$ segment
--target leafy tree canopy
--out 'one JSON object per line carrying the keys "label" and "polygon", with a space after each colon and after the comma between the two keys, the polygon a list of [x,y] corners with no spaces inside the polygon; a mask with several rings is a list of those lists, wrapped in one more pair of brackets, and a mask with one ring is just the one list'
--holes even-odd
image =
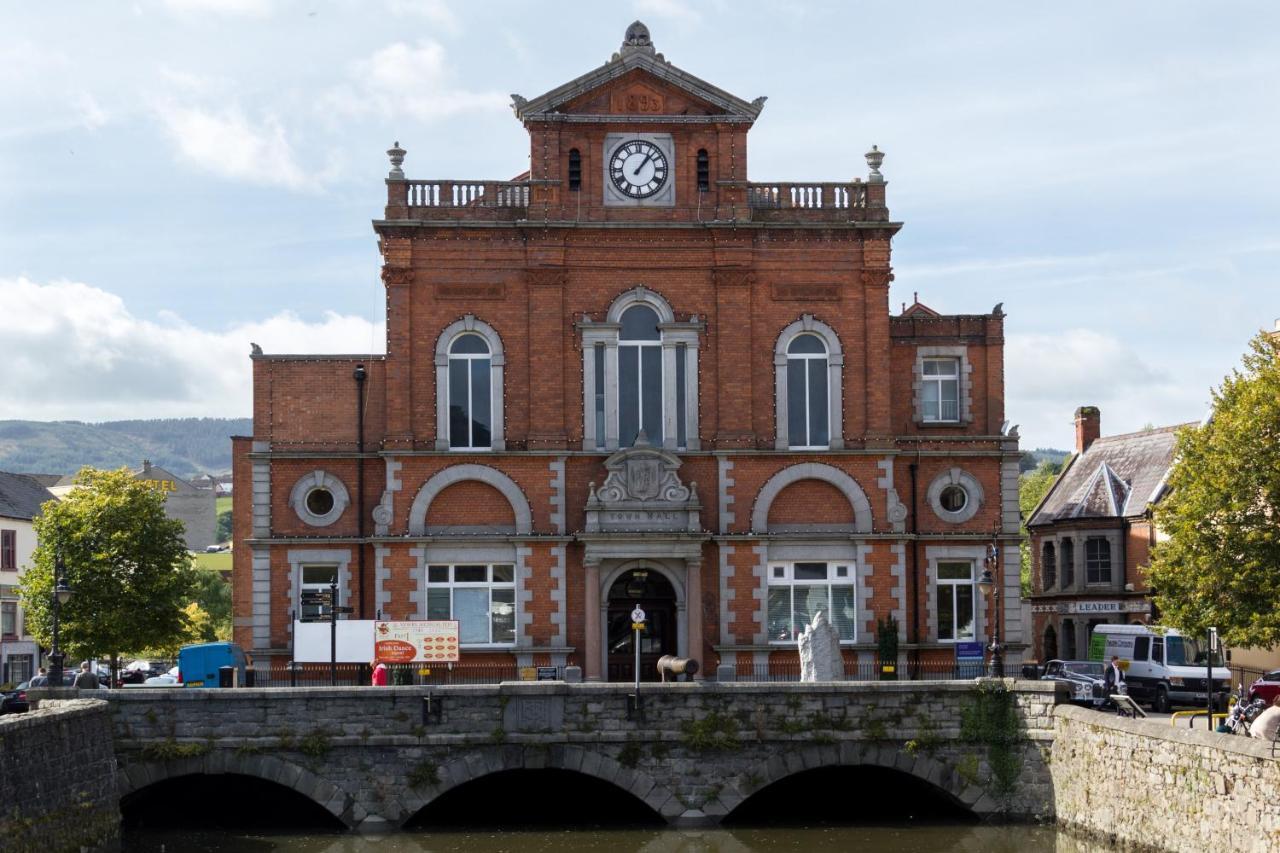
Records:
{"label": "leafy tree canopy", "polygon": [[183,608],[190,602],[193,579],[181,522],[164,516],[164,495],[135,479],[127,469],[108,471],[86,468],[77,475],[76,486],[63,500],[47,502],[34,524],[39,542],[32,565],[23,575],[19,592],[30,632],[45,646],[52,644],[51,600],[59,563],[73,596],[60,609],[60,645],[69,658],[116,656],[150,647],[164,647],[186,636],[191,626]]}
{"label": "leafy tree canopy", "polygon": [[1262,333],[1252,341],[1241,368],[1232,372],[1213,396],[1213,416],[1205,426],[1184,428],[1178,435],[1175,460],[1169,478],[1170,493],[1156,508],[1155,521],[1169,539],[1157,547],[1148,573],[1163,622],[1182,631],[1197,634],[1216,626],[1227,645],[1273,647],[1280,642],[1280,342]]}

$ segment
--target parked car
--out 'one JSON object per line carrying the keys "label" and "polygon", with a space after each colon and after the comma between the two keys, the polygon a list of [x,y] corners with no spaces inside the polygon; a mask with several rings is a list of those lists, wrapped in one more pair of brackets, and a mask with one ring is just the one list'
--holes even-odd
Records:
{"label": "parked car", "polygon": [[1248,699],[1262,698],[1267,705],[1271,704],[1277,695],[1280,695],[1280,670],[1274,670],[1263,675],[1255,681],[1248,689]]}
{"label": "parked car", "polygon": [[1070,692],[1070,701],[1095,707],[1101,706],[1106,700],[1104,693],[1104,668],[1101,662],[1073,660],[1055,660],[1047,662],[1042,680],[1048,680],[1066,684]]}
{"label": "parked car", "polygon": [[12,690],[0,693],[0,714],[19,713],[28,711],[30,707],[26,694],[30,682],[26,681],[19,684]]}

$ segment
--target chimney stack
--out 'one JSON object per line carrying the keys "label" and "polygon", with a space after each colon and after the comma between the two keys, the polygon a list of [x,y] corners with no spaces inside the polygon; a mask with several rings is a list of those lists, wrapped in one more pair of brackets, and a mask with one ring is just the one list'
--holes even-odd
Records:
{"label": "chimney stack", "polygon": [[1075,452],[1082,455],[1100,435],[1100,410],[1094,406],[1082,406],[1077,409],[1075,413],[1076,441]]}

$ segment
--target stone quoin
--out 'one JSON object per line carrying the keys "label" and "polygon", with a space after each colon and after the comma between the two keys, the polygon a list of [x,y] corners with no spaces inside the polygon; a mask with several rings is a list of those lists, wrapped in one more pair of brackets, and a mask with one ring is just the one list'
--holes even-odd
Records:
{"label": "stone quoin", "polygon": [[[766,99],[744,100],[671,64],[638,21],[607,63],[537,97],[512,96],[515,116],[529,133],[530,170],[509,180],[417,179],[405,173],[438,171],[429,137],[391,147],[385,213],[375,222],[386,294],[387,353],[347,355],[253,354],[253,435],[234,438],[235,639],[261,661],[289,659],[293,616],[306,615],[301,593],[336,583],[353,619],[458,619],[463,661],[517,667],[578,665],[588,680],[630,680],[635,662],[629,614],[639,604],[650,617],[642,643],[643,678],[664,653],[699,660],[699,677],[744,677],[798,665],[796,639],[820,609],[838,631],[847,671],[876,664],[878,620],[898,622],[900,664],[953,662],[956,642],[989,642],[997,614],[976,585],[993,542],[1006,660],[1016,666],[1024,648],[1018,560],[1018,437],[1004,416],[1003,311],[942,316],[919,302],[890,311],[891,240],[900,228],[886,205],[885,153],[867,144],[865,175],[830,181],[751,181],[748,138]],[[838,140],[851,153],[865,144]]]}

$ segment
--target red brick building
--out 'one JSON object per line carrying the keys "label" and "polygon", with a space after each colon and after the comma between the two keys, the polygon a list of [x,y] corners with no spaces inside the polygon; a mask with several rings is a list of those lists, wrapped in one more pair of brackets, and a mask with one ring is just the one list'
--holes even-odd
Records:
{"label": "red brick building", "polygon": [[510,181],[409,180],[400,168],[406,151],[392,148],[385,217],[376,221],[386,290],[386,356],[254,355],[254,435],[235,440],[235,638],[259,655],[287,656],[301,592],[336,580],[357,618],[459,618],[466,660],[581,666],[588,678],[631,676],[629,613],[638,601],[652,618],[643,653],[692,656],[712,678],[719,664],[744,674],[795,656],[795,633],[821,608],[842,633],[849,660],[874,661],[876,619],[896,616],[905,653],[950,659],[957,640],[987,640],[995,613],[975,585],[992,541],[1000,545],[998,578],[1011,661],[1020,655],[1017,434],[1004,428],[1003,313],[942,316],[918,304],[893,317],[889,305],[891,221],[877,149],[868,152],[869,177],[830,183],[749,181],[749,133],[765,102],[741,99],[666,62],[637,22],[610,62],[537,98],[513,97],[513,111],[529,132],[531,171]]}

